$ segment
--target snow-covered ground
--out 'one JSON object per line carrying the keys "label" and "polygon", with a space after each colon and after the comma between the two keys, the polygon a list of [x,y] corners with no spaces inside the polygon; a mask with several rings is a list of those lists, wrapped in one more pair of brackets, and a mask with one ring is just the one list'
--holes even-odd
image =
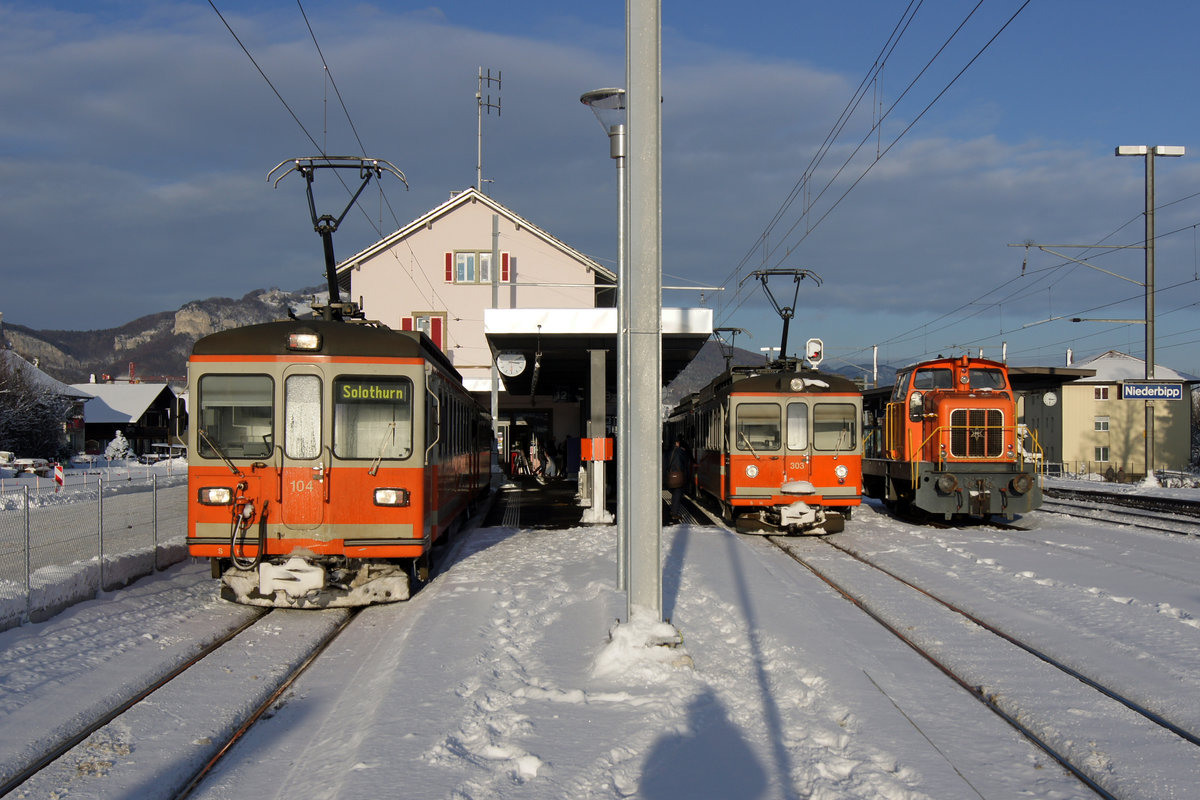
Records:
{"label": "snow-covered ground", "polygon": [[[963,690],[813,575],[762,539],[688,524],[663,531],[664,612],[684,638],[680,648],[646,647],[648,620],[613,625],[625,613],[624,595],[615,589],[615,533],[610,525],[563,531],[481,528],[459,539],[446,570],[407,603],[368,608],[218,766],[193,797],[208,798],[710,798],[1083,798],[1095,795]],[[1105,680],[1170,713],[1193,721],[1200,680],[1200,540],[1064,519],[1038,511],[1019,520],[1028,533],[980,527],[946,530],[913,527],[866,505],[835,539],[1065,657],[1102,666]],[[246,610],[218,601],[206,565],[187,563],[70,609],[48,622],[0,632],[0,755],[35,745],[47,729],[137,680],[154,660],[176,661],[188,644],[236,621]],[[1189,797],[1200,768],[1200,749],[1171,743],[1137,751],[1137,764],[1107,726],[1110,719],[1080,706],[1063,709],[1088,736],[1073,745],[1088,750],[1124,797]],[[101,738],[107,767],[95,770],[96,753],[59,769],[61,797],[117,797],[105,787],[168,785],[170,769],[144,762],[155,733],[116,724]],[[879,591],[872,600],[936,645],[952,648],[958,633],[938,627],[922,602]],[[950,655],[985,674],[992,690],[1037,696],[1040,687],[1005,684],[1015,674],[978,652],[951,649]],[[184,732],[207,714],[202,700],[161,717]],[[211,682],[213,697],[257,677],[230,670]],[[807,538],[794,546],[839,570],[830,547]],[[254,647],[277,646],[265,636]]]}

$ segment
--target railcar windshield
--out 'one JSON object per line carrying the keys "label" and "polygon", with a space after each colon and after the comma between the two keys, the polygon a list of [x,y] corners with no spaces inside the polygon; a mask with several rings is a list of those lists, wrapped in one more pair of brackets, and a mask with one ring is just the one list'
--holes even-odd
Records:
{"label": "railcar windshield", "polygon": [[735,439],[734,446],[739,449],[754,451],[777,450],[781,443],[781,409],[777,403],[743,403],[736,406],[735,427]]}
{"label": "railcar windshield", "polygon": [[1002,370],[994,368],[972,368],[970,371],[970,384],[972,389],[1002,389],[1006,388],[1004,374]]}
{"label": "railcar windshield", "polygon": [[335,456],[345,459],[404,459],[411,456],[413,447],[413,384],[408,378],[372,376],[339,376],[334,382],[334,404],[333,443]]}
{"label": "railcar windshield", "polygon": [[954,384],[952,370],[945,368],[934,368],[930,369],[920,369],[915,372],[913,383],[913,388],[918,390],[939,389],[947,389],[954,388]]}
{"label": "railcar windshield", "polygon": [[857,406],[850,403],[817,403],[813,409],[813,445],[816,450],[845,452],[857,450],[858,445],[858,421],[860,414]]}
{"label": "railcar windshield", "polygon": [[273,450],[274,384],[269,375],[230,375],[210,374],[201,376],[197,387],[200,428],[203,434],[199,437],[198,452],[203,458],[218,458],[223,454],[229,458],[264,458]]}

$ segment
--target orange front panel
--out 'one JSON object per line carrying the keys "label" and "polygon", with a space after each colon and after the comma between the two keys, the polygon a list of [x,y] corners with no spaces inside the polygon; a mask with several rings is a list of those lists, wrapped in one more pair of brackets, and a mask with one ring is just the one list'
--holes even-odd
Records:
{"label": "orange front panel", "polygon": [[[370,476],[368,466],[347,466],[336,464],[327,471],[329,497],[328,519],[331,524],[412,525],[414,536],[419,537],[426,497],[423,482],[425,471],[419,468],[380,467],[375,476]],[[374,491],[378,488],[399,488],[409,491],[409,505],[405,507],[390,507],[374,505]]]}
{"label": "orange front panel", "polygon": [[[252,502],[255,514],[243,538],[247,541],[258,542],[260,517],[266,510],[268,553],[288,554],[296,547],[306,547],[321,554],[337,554],[343,552],[340,536],[355,540],[375,538],[393,539],[408,536],[420,540],[424,534],[426,511],[425,470],[418,468],[380,468],[375,476],[370,476],[367,467],[335,466],[324,471],[320,481],[314,479],[311,470],[283,470],[242,468],[249,474],[244,478],[232,474],[227,467],[190,467],[189,472],[189,537],[196,538],[196,524],[202,524],[209,530],[231,531],[233,507],[201,505],[196,497],[201,487],[225,486],[235,491],[240,482],[247,486],[239,495]],[[374,498],[375,488],[406,489],[409,493],[409,505],[401,507],[375,505]],[[293,524],[298,519],[308,519],[319,516],[320,525],[304,527]],[[201,552],[193,545],[191,555],[228,555]],[[377,529],[363,531],[358,525]],[[305,483],[302,492],[295,484]],[[344,535],[339,529],[351,531]]]}
{"label": "orange front panel", "polygon": [[282,523],[290,528],[307,530],[317,527],[324,521],[325,501],[325,492],[324,477],[311,467],[283,467],[282,472],[282,493],[280,515]]}

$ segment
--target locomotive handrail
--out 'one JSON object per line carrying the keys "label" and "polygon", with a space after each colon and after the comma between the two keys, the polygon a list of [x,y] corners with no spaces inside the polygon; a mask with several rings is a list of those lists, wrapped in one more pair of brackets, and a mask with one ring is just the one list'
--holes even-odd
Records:
{"label": "locomotive handrail", "polygon": [[[921,441],[919,447],[908,451],[914,456],[911,460],[912,479],[914,487],[917,481],[919,460],[915,456],[923,451],[930,441],[945,431],[962,430],[969,430],[974,426],[966,425],[946,425],[935,427],[929,435]],[[1018,424],[1000,426],[990,426],[994,429],[1012,432],[1014,441],[1018,441]],[[1015,462],[1023,469],[1026,460],[1023,451],[1019,448],[1014,450]],[[943,457],[929,460],[939,469],[944,469],[949,460]],[[961,460],[990,461],[997,460],[1001,457],[981,457],[973,459],[964,458]],[[1031,430],[1031,436],[1035,448],[1040,452],[1042,447]]]}

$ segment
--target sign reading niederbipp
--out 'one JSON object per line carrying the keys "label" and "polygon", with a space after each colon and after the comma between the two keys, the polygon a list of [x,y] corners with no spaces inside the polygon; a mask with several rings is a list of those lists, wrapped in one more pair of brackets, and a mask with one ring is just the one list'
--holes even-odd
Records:
{"label": "sign reading niederbipp", "polygon": [[1183,383],[1175,381],[1123,381],[1122,386],[1122,399],[1141,399],[1152,400],[1156,399],[1173,400],[1179,400],[1183,398]]}

